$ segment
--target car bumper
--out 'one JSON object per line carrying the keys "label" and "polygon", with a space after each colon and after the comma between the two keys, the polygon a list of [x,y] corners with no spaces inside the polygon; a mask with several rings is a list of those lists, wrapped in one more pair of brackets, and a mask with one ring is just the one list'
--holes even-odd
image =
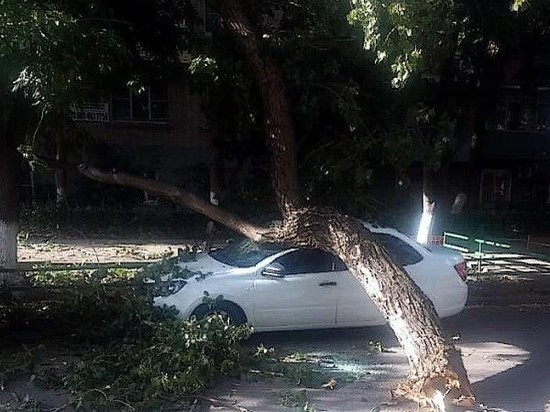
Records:
{"label": "car bumper", "polygon": [[450,290],[446,293],[440,298],[440,304],[435,307],[440,317],[443,318],[455,315],[461,312],[465,307],[468,295],[468,287],[466,283],[464,283],[458,288],[454,288]]}

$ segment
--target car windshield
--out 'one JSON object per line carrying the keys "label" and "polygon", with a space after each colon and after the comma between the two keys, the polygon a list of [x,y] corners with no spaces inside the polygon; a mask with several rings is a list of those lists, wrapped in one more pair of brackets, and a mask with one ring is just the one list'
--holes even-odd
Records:
{"label": "car windshield", "polygon": [[259,244],[247,239],[241,239],[230,242],[225,248],[211,251],[208,253],[211,257],[227,265],[238,267],[249,267],[254,266],[264,259],[284,249],[284,245],[274,244]]}

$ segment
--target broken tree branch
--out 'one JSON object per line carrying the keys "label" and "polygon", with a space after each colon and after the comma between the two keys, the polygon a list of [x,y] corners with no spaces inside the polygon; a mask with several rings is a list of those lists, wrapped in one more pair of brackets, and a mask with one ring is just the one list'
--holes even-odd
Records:
{"label": "broken tree branch", "polygon": [[124,173],[114,172],[107,172],[85,164],[81,164],[76,168],[81,174],[93,180],[105,183],[127,187],[131,187],[142,190],[171,199],[175,203],[185,206],[231,229],[256,242],[261,242],[271,230],[254,225],[208,202],[191,193],[168,184],[158,182],[154,180]]}
{"label": "broken tree branch", "polygon": [[77,164],[61,161],[55,158],[39,154],[35,154],[31,156],[48,167],[55,168],[62,168],[68,170],[75,170],[88,178],[102,183],[130,187],[168,198],[175,203],[180,204],[213,220],[256,242],[260,242],[268,240],[275,241],[274,232],[271,228],[266,228],[254,225],[227,211],[189,192],[174,186],[143,177],[115,171],[108,172],[83,163]]}

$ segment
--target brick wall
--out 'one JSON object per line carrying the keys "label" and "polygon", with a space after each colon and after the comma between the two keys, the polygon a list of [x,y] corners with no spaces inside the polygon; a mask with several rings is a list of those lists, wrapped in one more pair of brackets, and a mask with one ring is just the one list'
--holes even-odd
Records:
{"label": "brick wall", "polygon": [[205,149],[209,146],[210,132],[204,129],[204,117],[201,111],[201,96],[190,93],[188,85],[183,81],[169,83],[167,87],[168,97],[168,117],[167,121],[119,120],[113,119],[111,100],[109,107],[110,113],[109,122],[78,122],[91,136],[108,145],[155,146],[163,146],[196,148]]}

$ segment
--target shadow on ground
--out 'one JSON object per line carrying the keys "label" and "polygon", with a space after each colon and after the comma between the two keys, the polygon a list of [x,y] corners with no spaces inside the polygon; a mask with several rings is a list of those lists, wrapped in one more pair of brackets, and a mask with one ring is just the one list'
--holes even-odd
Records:
{"label": "shadow on ground", "polygon": [[[274,347],[281,352],[299,352],[303,354],[330,354],[339,361],[368,372],[357,379],[339,383],[334,390],[327,390],[316,387],[302,389],[293,382],[281,380],[227,381],[218,387],[211,393],[253,411],[285,411],[293,408],[283,401],[289,398],[289,393],[303,393],[290,399],[303,399],[299,407],[311,406],[311,410],[340,411],[367,411],[377,407],[382,411],[418,411],[418,405],[410,403],[397,405],[389,403],[388,390],[406,376],[407,368],[406,360],[390,329],[386,327],[357,329],[327,330],[256,334],[249,342],[250,348],[261,343],[267,347]],[[550,398],[550,309],[546,307],[493,307],[469,308],[462,314],[444,321],[445,328],[451,333],[460,337],[459,344],[479,402],[489,408],[478,410],[541,412]],[[382,353],[372,354],[372,341],[380,341],[385,349]]]}

